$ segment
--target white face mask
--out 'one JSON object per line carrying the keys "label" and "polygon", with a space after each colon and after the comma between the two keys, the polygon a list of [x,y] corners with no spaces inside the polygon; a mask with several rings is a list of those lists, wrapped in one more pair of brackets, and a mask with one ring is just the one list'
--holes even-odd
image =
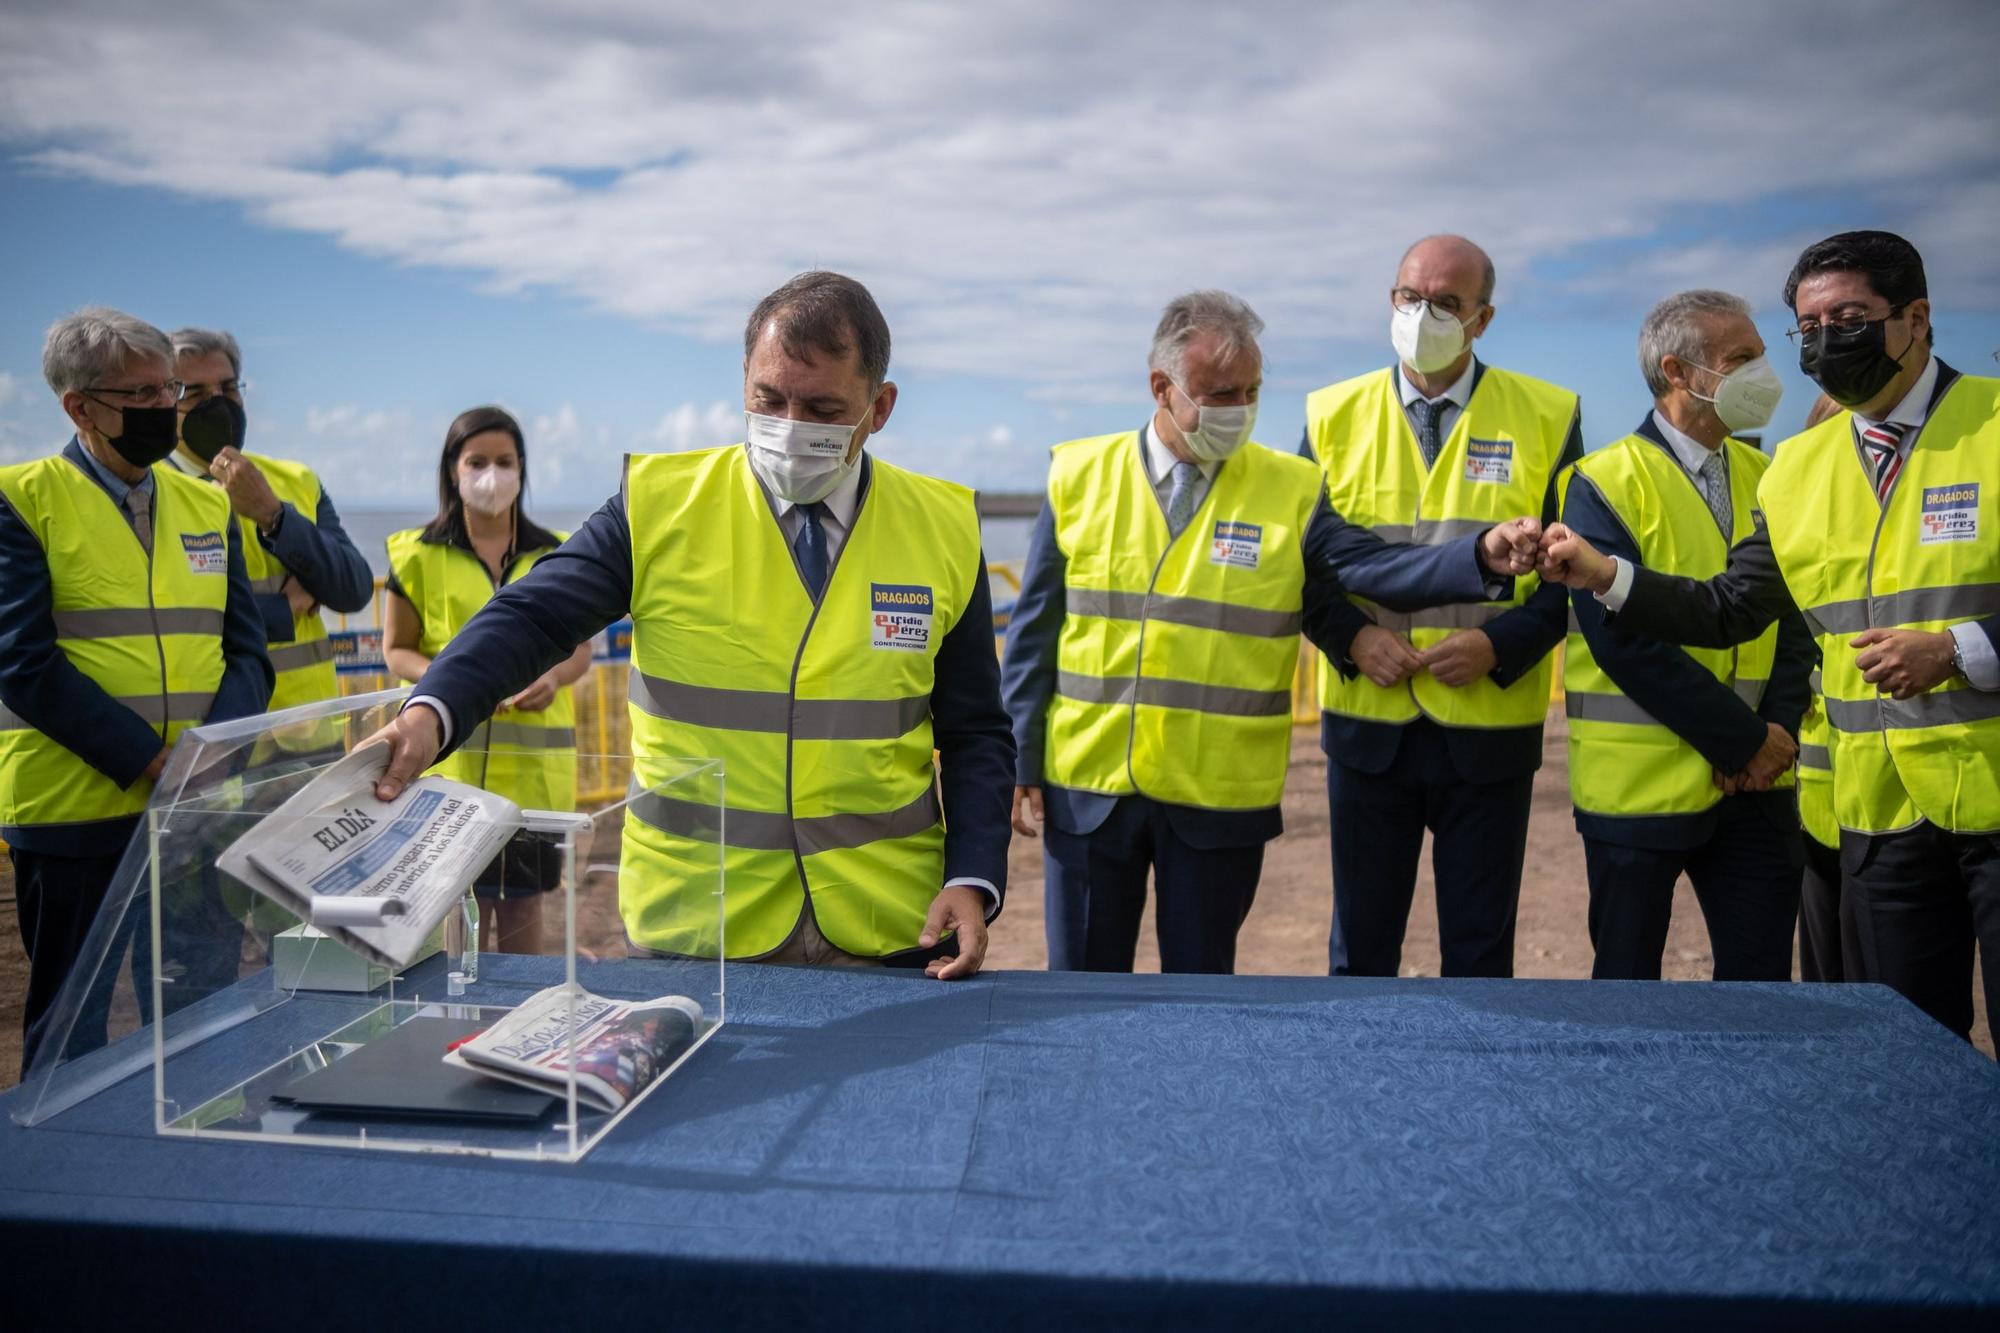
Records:
{"label": "white face mask", "polygon": [[831,494],[860,461],[860,452],[855,450],[849,462],[849,451],[859,430],[872,418],[872,404],[860,422],[852,424],[810,422],[746,412],[746,439],[751,467],[775,496],[791,505],[813,504]]}
{"label": "white face mask", "polygon": [[516,469],[490,466],[460,478],[459,487],[461,497],[468,508],[488,517],[501,517],[509,512],[520,490],[520,477]]}
{"label": "white face mask", "polygon": [[1687,392],[1700,400],[1711,403],[1719,419],[1727,430],[1734,433],[1761,428],[1769,423],[1782,396],[1784,386],[1765,356],[1760,356],[1725,374],[1697,363],[1690,363],[1720,378],[1713,397],[1700,394],[1690,386]]}
{"label": "white face mask", "polygon": [[1409,305],[1396,307],[1392,313],[1391,332],[1392,345],[1403,364],[1420,374],[1430,374],[1449,367],[1463,352],[1467,344],[1464,325],[1460,320],[1426,302],[1419,302]]}
{"label": "white face mask", "polygon": [[1170,383],[1198,411],[1198,424],[1194,430],[1180,429],[1187,449],[1199,462],[1219,462],[1228,458],[1248,441],[1255,422],[1256,408],[1255,404],[1232,406],[1212,406],[1199,404],[1183,389],[1170,379]]}

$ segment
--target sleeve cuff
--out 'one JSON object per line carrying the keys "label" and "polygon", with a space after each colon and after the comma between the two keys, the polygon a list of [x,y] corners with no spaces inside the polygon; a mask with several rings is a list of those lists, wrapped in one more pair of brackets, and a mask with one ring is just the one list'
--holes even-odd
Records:
{"label": "sleeve cuff", "polygon": [[440,750],[450,747],[454,729],[451,712],[441,699],[430,695],[418,695],[407,700],[399,712],[406,711],[412,706],[422,705],[432,710],[439,719],[441,728]]}
{"label": "sleeve cuff", "polygon": [[1000,906],[1000,894],[996,885],[984,879],[967,876],[960,876],[949,880],[941,887],[946,888],[962,885],[976,887],[986,895],[987,901],[986,919],[989,923],[998,913]]}
{"label": "sleeve cuff", "polygon": [[1956,642],[1963,671],[1969,683],[1974,689],[1985,692],[2000,691],[2000,654],[1976,622],[1965,622],[1952,627],[1949,631]]}
{"label": "sleeve cuff", "polygon": [[256,530],[259,543],[266,551],[275,551],[276,544],[286,525],[288,515],[292,507],[288,502],[282,502],[278,516],[273,522],[268,532],[260,527]]}
{"label": "sleeve cuff", "polygon": [[1631,562],[1621,557],[1613,557],[1614,575],[1611,586],[1606,592],[1593,594],[1606,610],[1614,613],[1622,610],[1629,597],[1635,577],[1634,566]]}

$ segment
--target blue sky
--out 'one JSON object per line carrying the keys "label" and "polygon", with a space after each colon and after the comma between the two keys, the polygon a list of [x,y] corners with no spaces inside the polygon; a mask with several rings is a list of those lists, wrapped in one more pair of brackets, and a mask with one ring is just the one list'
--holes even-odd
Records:
{"label": "blue sky", "polygon": [[552,6],[351,4],[327,14],[192,2],[173,7],[10,3],[0,30],[0,459],[36,456],[67,434],[38,370],[42,329],[78,304],[110,303],[158,323],[227,326],[246,347],[254,447],[314,462],[343,506],[428,503],[443,426],[462,407],[498,400],[528,423],[535,490],[545,503],[590,504],[612,489],[625,450],[692,447],[740,438],[740,321],[758,297],[801,267],[836,266],[871,284],[893,324],[901,404],[879,448],[895,461],[991,489],[1039,488],[1049,443],[1143,420],[1145,346],[1160,305],[1195,285],[1237,290],[1269,321],[1260,440],[1290,448],[1309,388],[1387,363],[1385,294],[1403,246],[1428,231],[1463,230],[1495,254],[1501,313],[1480,349],[1488,360],[1577,388],[1593,445],[1625,433],[1647,406],[1632,354],[1638,319],[1659,296],[1714,285],[1752,298],[1788,390],[1774,429],[1795,427],[1812,396],[1781,339],[1784,272],[1802,243],[1854,225],[1899,229],[1927,255],[1943,357],[1985,374],[2000,343],[2000,96],[2000,12],[1989,3],[1709,4],[1088,5],[761,5],[722,15],[610,0]]}

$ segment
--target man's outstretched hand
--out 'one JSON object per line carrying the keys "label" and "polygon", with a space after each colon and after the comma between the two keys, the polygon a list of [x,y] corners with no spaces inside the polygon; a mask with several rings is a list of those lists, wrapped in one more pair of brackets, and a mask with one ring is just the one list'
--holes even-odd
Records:
{"label": "man's outstretched hand", "polygon": [[1549,525],[1541,538],[1537,570],[1544,580],[1601,594],[1610,590],[1616,569],[1615,561],[1599,552],[1586,540],[1562,523]]}
{"label": "man's outstretched hand", "polygon": [[1535,571],[1542,532],[1540,521],[1529,516],[1505,521],[1490,528],[1481,536],[1479,546],[1481,563],[1489,572],[1502,577],[1522,576]]}
{"label": "man's outstretched hand", "polygon": [[412,782],[435,763],[442,744],[442,726],[440,717],[429,706],[418,704],[407,707],[390,723],[363,741],[362,746],[381,742],[390,748],[386,770],[377,782],[376,797],[384,801],[393,800]]}
{"label": "man's outstretched hand", "polygon": [[988,942],[985,920],[986,898],[980,889],[969,884],[945,886],[934,899],[918,943],[923,948],[932,947],[947,932],[956,932],[959,950],[957,958],[934,958],[926,967],[926,976],[947,980],[969,978],[978,972],[983,962]]}

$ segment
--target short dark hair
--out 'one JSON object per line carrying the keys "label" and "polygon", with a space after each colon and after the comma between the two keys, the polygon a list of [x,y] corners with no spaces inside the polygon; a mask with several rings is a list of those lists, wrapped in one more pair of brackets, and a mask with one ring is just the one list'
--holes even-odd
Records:
{"label": "short dark hair", "polygon": [[855,350],[860,369],[872,387],[879,387],[886,378],[891,348],[890,330],[875,300],[862,283],[838,273],[818,270],[799,274],[761,300],[751,314],[745,328],[745,357],[749,359],[764,328],[775,318],[784,350],[794,358],[810,359],[816,351],[839,357]]}
{"label": "short dark hair", "polygon": [[1927,285],[1920,253],[1908,240],[1886,231],[1860,230],[1833,235],[1808,247],[1799,257],[1785,283],[1783,297],[1787,308],[1796,311],[1796,292],[1802,280],[1823,272],[1858,272],[1866,276],[1875,292],[1898,309],[1914,300],[1927,298]]}

